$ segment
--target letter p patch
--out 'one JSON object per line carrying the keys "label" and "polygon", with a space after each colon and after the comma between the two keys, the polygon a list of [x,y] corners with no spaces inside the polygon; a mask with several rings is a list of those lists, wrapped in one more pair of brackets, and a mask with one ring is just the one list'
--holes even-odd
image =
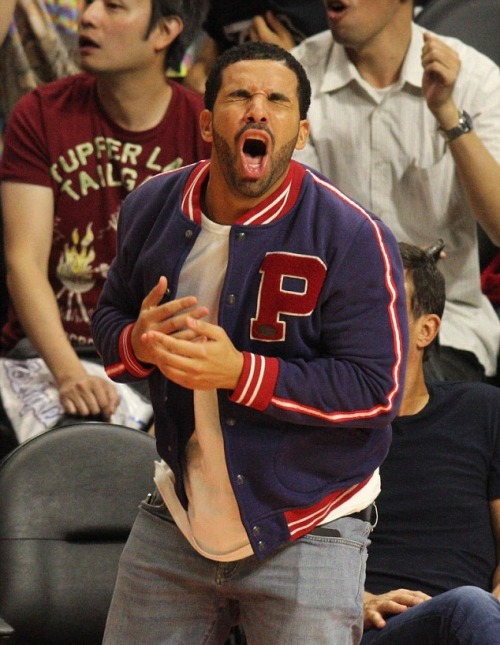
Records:
{"label": "letter p patch", "polygon": [[318,257],[301,255],[289,253],[276,252],[267,254],[260,269],[261,279],[256,317],[251,320],[250,334],[252,339],[267,342],[284,341],[286,336],[286,323],[280,319],[282,315],[301,316],[309,316],[315,308],[326,274],[326,265]]}

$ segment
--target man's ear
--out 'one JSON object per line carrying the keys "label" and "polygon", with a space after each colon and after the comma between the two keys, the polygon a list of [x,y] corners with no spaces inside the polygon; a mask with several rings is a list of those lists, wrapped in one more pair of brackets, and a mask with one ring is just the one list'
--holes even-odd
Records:
{"label": "man's ear", "polygon": [[441,320],[439,316],[435,314],[425,314],[419,318],[419,327],[417,335],[417,344],[420,349],[422,349],[430,345],[438,335],[441,323]]}
{"label": "man's ear", "polygon": [[299,122],[299,131],[297,141],[295,147],[298,150],[302,150],[305,146],[309,137],[310,127],[309,120],[304,119]]}
{"label": "man's ear", "polygon": [[211,143],[213,142],[212,117],[212,113],[209,109],[204,109],[200,114],[200,128],[202,137],[204,141]]}
{"label": "man's ear", "polygon": [[179,16],[166,16],[161,18],[156,25],[152,33],[155,38],[155,46],[158,51],[162,50],[169,46],[180,34],[183,30],[184,26],[183,22]]}

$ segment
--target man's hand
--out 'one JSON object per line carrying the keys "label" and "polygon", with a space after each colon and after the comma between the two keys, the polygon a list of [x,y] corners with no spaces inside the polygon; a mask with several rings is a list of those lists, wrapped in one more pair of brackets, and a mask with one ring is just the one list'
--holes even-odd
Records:
{"label": "man's hand", "polygon": [[423,94],[429,108],[443,129],[449,129],[457,125],[457,116],[458,110],[452,98],[452,94],[461,66],[460,59],[456,51],[435,36],[424,32],[424,44],[421,57],[423,69]]}
{"label": "man's hand", "polygon": [[264,16],[257,15],[253,18],[250,30],[250,39],[253,41],[260,41],[272,44],[277,45],[289,51],[295,46],[295,42],[291,33],[275,15],[271,11],[267,11]]}
{"label": "man's hand", "polygon": [[93,415],[95,416],[100,415],[107,421],[115,411],[119,402],[119,396],[114,385],[106,379],[86,373],[82,365],[82,371],[77,375],[69,375],[60,380],[59,384],[59,394],[61,402],[66,412],[71,415],[86,416]]}
{"label": "man's hand", "polygon": [[138,319],[132,331],[131,338],[132,348],[137,359],[145,363],[155,364],[156,356],[153,343],[144,341],[148,333],[155,332],[165,335],[175,334],[177,338],[187,340],[194,340],[196,335],[186,327],[186,321],[188,317],[196,319],[207,315],[208,311],[206,307],[195,307],[197,302],[196,298],[190,296],[174,300],[161,305],[160,303],[167,290],[167,279],[162,275],[156,285],[143,300]]}
{"label": "man's hand", "polygon": [[243,367],[243,355],[234,346],[224,330],[219,326],[188,316],[183,318],[188,333],[181,335],[168,335],[153,331],[144,334],[142,340],[148,347],[151,360],[167,378],[184,387],[191,389],[207,390],[221,388],[235,390]]}
{"label": "man's hand", "polygon": [[367,630],[373,627],[380,629],[386,625],[386,621],[384,617],[402,613],[409,608],[417,605],[431,598],[431,596],[419,591],[415,591],[404,589],[398,589],[379,595],[375,595],[365,591],[363,604],[364,616],[364,629]]}

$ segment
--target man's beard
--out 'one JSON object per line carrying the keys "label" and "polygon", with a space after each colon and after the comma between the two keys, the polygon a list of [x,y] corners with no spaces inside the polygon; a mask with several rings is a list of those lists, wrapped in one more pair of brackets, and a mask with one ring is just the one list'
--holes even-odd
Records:
{"label": "man's beard", "polygon": [[232,153],[228,144],[224,138],[213,128],[213,144],[216,150],[220,166],[227,184],[236,192],[244,196],[251,198],[258,198],[266,194],[273,185],[282,177],[286,174],[297,140],[297,136],[295,136],[282,146],[276,153],[273,158],[269,160],[270,171],[263,177],[254,179],[239,177],[235,169],[239,160],[239,152]]}

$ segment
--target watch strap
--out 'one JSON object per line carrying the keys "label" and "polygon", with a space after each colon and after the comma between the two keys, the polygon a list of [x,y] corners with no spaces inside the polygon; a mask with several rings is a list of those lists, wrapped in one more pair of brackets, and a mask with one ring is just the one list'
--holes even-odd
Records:
{"label": "watch strap", "polygon": [[438,129],[439,133],[443,136],[447,143],[451,142],[462,135],[467,133],[473,130],[473,124],[472,119],[467,112],[463,111],[458,111],[458,125],[450,129],[445,129],[439,126]]}

